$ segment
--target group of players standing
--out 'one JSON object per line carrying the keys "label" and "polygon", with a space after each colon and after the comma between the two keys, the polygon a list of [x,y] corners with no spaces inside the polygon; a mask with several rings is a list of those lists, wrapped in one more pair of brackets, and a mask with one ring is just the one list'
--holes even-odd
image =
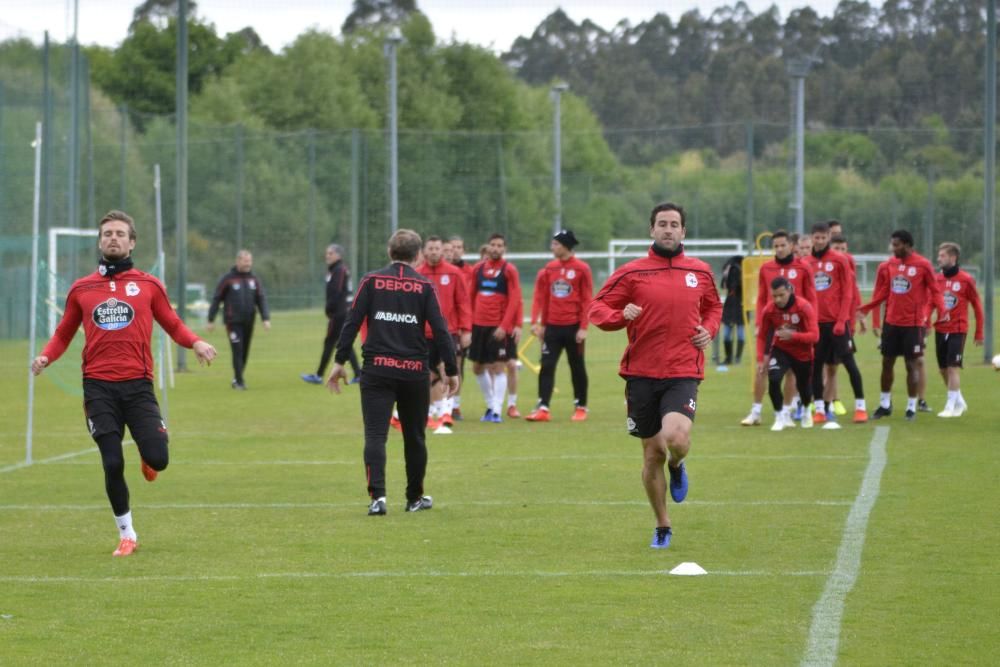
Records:
{"label": "group of players standing", "polygon": [[[845,365],[855,398],[854,423],[866,423],[869,419],[861,374],[855,361],[855,324],[865,333],[865,316],[872,312],[872,332],[880,337],[882,360],[879,404],[871,418],[889,417],[893,411],[891,395],[896,357],[905,357],[907,397],[905,419],[913,421],[918,411],[931,411],[923,397],[926,378],[923,360],[926,333],[934,310],[935,347],[938,366],[949,392],[941,418],[961,417],[968,408],[960,389],[960,375],[968,326],[968,308],[971,304],[976,315],[975,343],[983,343],[983,313],[974,278],[959,268],[960,248],[956,243],[941,243],[936,257],[940,272],[936,274],[930,262],[915,251],[912,235],[906,230],[893,231],[890,242],[891,258],[879,265],[871,301],[863,304],[857,282],[857,269],[839,221],[816,222],[809,235],[797,237],[779,229],[771,236],[774,258],[760,267],[755,313],[757,358],[753,403],[749,414],[741,423],[746,426],[760,425],[765,379],[775,414],[773,432],[796,426],[796,415],[802,427],[838,428],[834,408],[837,404],[836,366]],[[885,307],[884,326],[880,325],[883,303]]]}

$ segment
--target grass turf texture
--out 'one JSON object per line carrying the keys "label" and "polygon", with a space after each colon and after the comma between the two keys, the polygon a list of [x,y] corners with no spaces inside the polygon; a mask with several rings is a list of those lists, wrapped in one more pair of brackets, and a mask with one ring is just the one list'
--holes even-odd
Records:
{"label": "grass turf texture", "polygon": [[[689,468],[692,484],[688,502],[670,507],[676,534],[667,552],[649,549],[653,520],[640,486],[640,443],[624,433],[623,383],[615,374],[624,336],[593,331],[587,345],[592,398],[589,421],[571,424],[571,391],[565,359],[560,365],[551,424],[481,424],[482,400],[470,373],[462,404],[467,417],[450,436],[431,436],[427,491],[435,497],[434,511],[405,515],[401,437],[389,435],[389,516],[367,518],[358,387],[337,398],[297,377],[316,368],[325,321],[318,312],[276,313],[272,331],[256,331],[244,393],[231,390],[228,346],[221,330],[207,336],[221,350],[216,365],[177,376],[177,388],[169,393],[172,464],[153,485],[142,480],[134,445],[125,452],[140,550],[128,559],[112,559],[116,538],[96,451],[25,468],[8,469],[24,457],[26,344],[1,345],[0,497],[0,663],[141,663],[553,663],[797,664],[803,655],[815,604],[834,565],[846,519],[865,470],[874,426],[845,424],[843,430],[770,433],[770,408],[760,428],[739,427],[750,401],[747,365],[723,374],[710,370],[701,390]],[[995,447],[997,372],[976,362],[964,371],[963,384],[972,412],[958,421],[921,413],[915,423],[903,422],[903,369],[900,361],[888,440],[888,463],[867,531],[859,577],[846,602],[839,647],[842,664],[985,664],[994,661],[998,609]],[[37,384],[35,458],[41,460],[89,448],[79,401],[43,376]],[[871,336],[858,336],[870,411],[877,401],[878,362]],[[534,403],[536,377],[524,368],[519,394],[522,411]],[[684,561],[697,561],[710,575],[672,578],[665,572]],[[936,411],[943,407],[944,389],[933,372],[927,397]],[[849,384],[841,371],[841,398],[849,398]],[[57,363],[77,368],[78,358],[67,355]]]}

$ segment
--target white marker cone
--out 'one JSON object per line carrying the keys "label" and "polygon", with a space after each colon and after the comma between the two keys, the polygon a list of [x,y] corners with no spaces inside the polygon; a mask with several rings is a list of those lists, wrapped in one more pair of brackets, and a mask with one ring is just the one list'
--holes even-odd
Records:
{"label": "white marker cone", "polygon": [[708,572],[696,563],[692,562],[684,562],[677,566],[668,573],[672,575],[687,576],[695,576],[708,574],[706,573]]}

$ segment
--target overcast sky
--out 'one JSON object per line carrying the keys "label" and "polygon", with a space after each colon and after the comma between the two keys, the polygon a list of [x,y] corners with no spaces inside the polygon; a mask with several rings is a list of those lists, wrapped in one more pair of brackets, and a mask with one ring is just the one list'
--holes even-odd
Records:
{"label": "overcast sky", "polygon": [[[418,7],[428,16],[439,39],[447,41],[454,35],[458,41],[476,43],[499,52],[507,50],[517,36],[530,34],[545,17],[560,6],[576,23],[588,18],[609,30],[623,17],[635,24],[650,18],[659,11],[665,11],[674,19],[696,7],[706,16],[717,7],[735,3],[682,0],[566,0],[555,2],[548,0],[417,0]],[[336,34],[354,4],[350,0],[199,0],[196,15],[214,24],[222,35],[251,25],[272,50],[279,51],[307,28],[316,27]],[[0,0],[0,39],[22,36],[40,42],[46,29],[53,41],[64,42],[73,33],[72,0]],[[134,8],[140,3],[135,0],[76,0],[79,4],[79,34],[81,43],[117,46],[125,38]],[[837,0],[745,0],[752,12],[759,13],[776,3],[783,20],[792,9],[810,5],[822,16],[831,16],[837,4]]]}

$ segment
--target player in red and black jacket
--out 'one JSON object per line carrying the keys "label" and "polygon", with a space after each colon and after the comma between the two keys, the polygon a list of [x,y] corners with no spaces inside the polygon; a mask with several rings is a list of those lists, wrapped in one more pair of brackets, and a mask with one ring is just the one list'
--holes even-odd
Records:
{"label": "player in red and black jacket", "polygon": [[[326,279],[325,304],[325,313],[328,319],[328,324],[319,366],[315,374],[304,374],[300,376],[304,381],[313,384],[322,384],[324,374],[340,336],[347,314],[347,304],[350,287],[350,273],[343,259],[344,249],[338,244],[330,244],[326,250],[325,257],[328,268]],[[352,348],[348,359],[354,374],[354,382],[359,382],[360,368],[356,354]]]}
{"label": "player in red and black jacket", "polygon": [[102,257],[96,272],[75,282],[68,293],[65,312],[51,339],[30,367],[36,376],[64,353],[82,322],[85,338],[82,369],[85,412],[90,433],[99,448],[104,469],[106,490],[120,534],[120,542],[114,556],[128,556],[138,547],[129,504],[129,491],[125,481],[122,442],[126,425],[140,450],[142,475],[150,482],[168,465],[168,435],[153,389],[153,364],[151,337],[154,318],[178,345],[193,349],[200,363],[210,363],[216,354],[215,348],[189,330],[172,309],[163,284],[155,277],[133,268],[131,253],[135,246],[136,236],[134,221],[123,211],[110,211],[99,223],[99,247]]}
{"label": "player in red and black jacket", "polygon": [[858,309],[859,320],[885,302],[886,310],[881,339],[882,366],[880,404],[872,418],[879,419],[891,415],[891,391],[894,379],[894,366],[897,356],[903,356],[906,364],[908,401],[905,416],[907,420],[915,420],[919,388],[919,376],[924,346],[924,327],[928,318],[928,308],[932,306],[938,313],[939,323],[950,319],[932,266],[929,261],[913,250],[913,237],[906,229],[892,232],[890,245],[893,255],[878,272],[871,300]]}
{"label": "player in red and black jacket", "polygon": [[237,254],[235,264],[230,271],[221,278],[216,288],[208,313],[208,331],[214,329],[214,320],[222,304],[223,318],[231,348],[234,377],[231,384],[234,389],[245,390],[244,371],[247,364],[257,310],[259,309],[264,329],[270,330],[270,317],[264,287],[260,280],[252,271],[253,257],[249,250],[240,250]]}
{"label": "player in red and black jacket", "polygon": [[984,312],[974,277],[959,268],[960,248],[956,243],[944,242],[938,248],[937,261],[940,271],[937,275],[937,281],[949,318],[945,321],[938,320],[935,329],[936,353],[939,369],[947,387],[947,401],[944,410],[937,415],[946,418],[961,417],[968,407],[960,390],[960,374],[964,353],[964,346],[969,327],[968,308],[972,306],[976,320],[974,336],[975,345],[982,346],[984,339]]}
{"label": "player in red and black jacket", "polygon": [[362,346],[361,402],[365,434],[364,458],[371,500],[368,515],[384,515],[386,511],[386,443],[393,404],[397,406],[403,434],[407,475],[406,512],[432,508],[432,498],[422,493],[427,461],[425,431],[429,402],[429,342],[425,335],[425,326],[429,325],[433,333],[433,342],[444,365],[449,395],[458,388],[455,348],[432,284],[414,268],[419,262],[422,243],[418,233],[403,229],[392,234],[388,248],[391,264],[362,278],[342,331],[327,384],[331,391],[340,393],[339,380],[347,380],[344,365],[363,322],[367,325],[367,335]]}
{"label": "player in red and black jacket", "polygon": [[[820,335],[814,309],[808,301],[797,296],[789,280],[781,276],[773,278],[769,288],[771,299],[760,314],[758,320],[760,324],[757,331],[757,375],[767,374],[770,395],[775,413],[775,423],[771,431],[780,431],[789,426],[795,426],[792,417],[790,404],[785,404],[781,385],[788,370],[794,373],[802,402],[807,406],[811,401],[811,378],[814,346]],[[811,416],[806,410],[801,424],[805,428],[813,427]]]}
{"label": "player in red and black jacket", "polygon": [[704,351],[718,332],[722,308],[711,269],[705,262],[686,256],[682,244],[686,231],[683,207],[664,202],[653,209],[650,216],[650,232],[653,242],[647,257],[630,262],[615,271],[594,299],[590,309],[590,322],[605,330],[627,329],[629,343],[621,361],[619,373],[626,381],[629,434],[642,439],[644,452],[643,483],[657,522],[651,547],[667,548],[671,538],[671,525],[667,510],[664,464],[669,468],[671,498],[680,503],[687,495],[688,481],[683,462],[690,448],[690,434],[696,409],[697,388],[704,375]]}
{"label": "player in red and black jacket", "polygon": [[578,242],[572,230],[562,230],[553,237],[550,246],[555,258],[544,266],[537,274],[532,306],[531,323],[532,333],[541,340],[542,346],[539,376],[539,398],[537,408],[526,418],[530,421],[550,421],[549,405],[554,389],[556,369],[561,352],[565,348],[570,368],[574,397],[574,412],[571,421],[584,421],[587,417],[588,379],[584,359],[584,346],[589,322],[588,313],[593,295],[593,279],[589,265],[575,256],[574,249]]}

